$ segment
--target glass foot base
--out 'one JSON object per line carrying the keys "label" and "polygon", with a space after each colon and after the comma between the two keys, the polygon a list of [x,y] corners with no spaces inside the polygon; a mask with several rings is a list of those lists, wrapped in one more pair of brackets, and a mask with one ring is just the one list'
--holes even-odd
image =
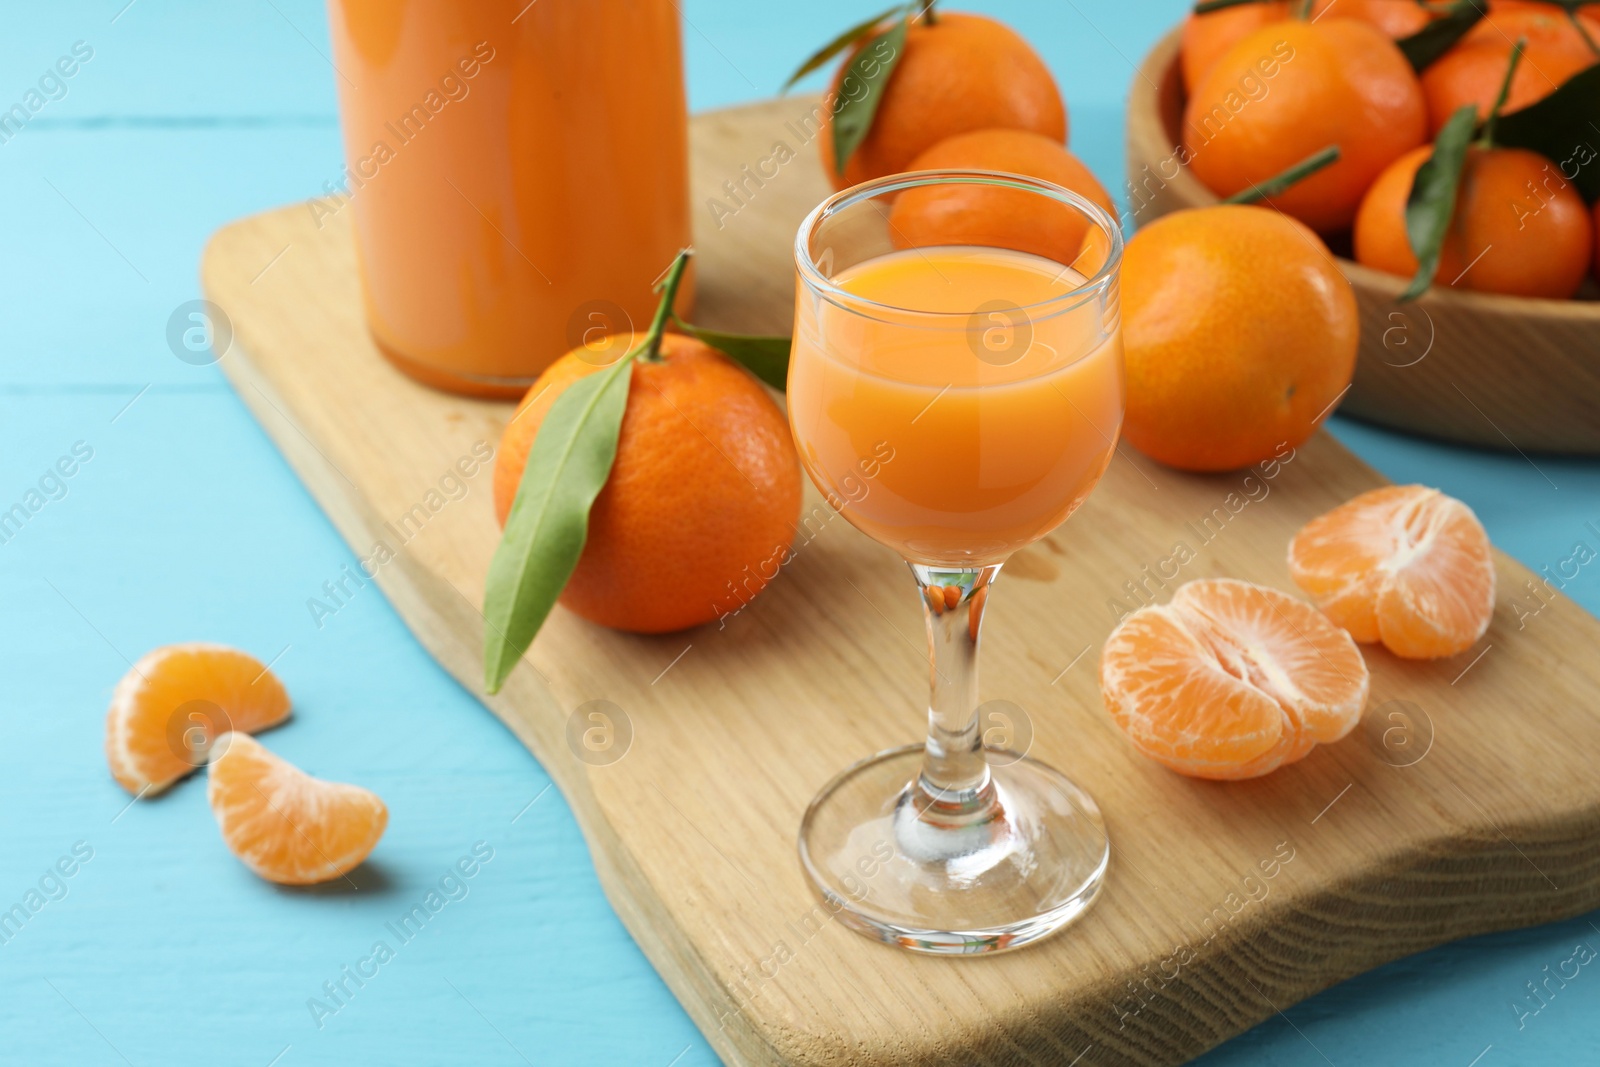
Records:
{"label": "glass foot base", "polygon": [[1091,797],[1054,769],[1006,750],[985,750],[994,789],[992,799],[973,806],[933,804],[918,783],[925,747],[917,744],[882,752],[847,769],[825,786],[808,808],[800,829],[799,850],[803,867],[828,907],[842,923],[872,938],[910,950],[936,954],[979,954],[1021,947],[1061,929],[1085,912],[1103,884],[1110,853],[1101,813]]}

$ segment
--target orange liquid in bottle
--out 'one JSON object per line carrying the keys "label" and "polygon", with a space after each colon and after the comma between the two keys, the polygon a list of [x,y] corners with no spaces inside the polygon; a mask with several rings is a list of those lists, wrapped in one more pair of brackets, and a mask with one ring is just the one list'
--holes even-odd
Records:
{"label": "orange liquid in bottle", "polygon": [[[339,197],[312,204],[321,226],[335,213],[353,212],[368,322],[379,349],[406,372],[435,386],[482,395],[518,395],[555,357],[604,333],[643,331],[657,303],[650,286],[691,238],[687,186],[687,116],[681,66],[679,18],[673,0],[329,0],[348,171]],[[686,279],[677,304],[685,313],[692,304],[692,280]]]}
{"label": "orange liquid in bottle", "polygon": [[830,280],[849,294],[893,308],[847,308],[800,291],[787,406],[803,464],[852,524],[913,562],[959,566],[997,562],[1058,526],[1088,496],[1112,457],[1123,414],[1123,367],[1120,328],[1097,299],[1061,300],[1085,282],[1083,276],[1039,256],[996,248],[953,246],[894,252],[853,265]]}

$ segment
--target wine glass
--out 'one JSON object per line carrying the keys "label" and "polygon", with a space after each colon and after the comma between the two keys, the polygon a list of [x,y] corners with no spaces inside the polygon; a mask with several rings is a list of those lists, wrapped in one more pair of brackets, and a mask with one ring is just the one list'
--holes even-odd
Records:
{"label": "wine glass", "polygon": [[1118,282],[1123,238],[1114,217],[1085,198],[1048,182],[999,172],[944,171],[901,174],[858,185],[826,199],[805,220],[796,237],[797,310],[788,386],[789,417],[803,464],[813,482],[852,525],[905,558],[916,581],[928,635],[931,691],[926,742],[883,751],[849,767],[824,786],[805,812],[799,842],[802,865],[832,911],[851,928],[892,944],[929,953],[972,954],[1018,947],[1058,930],[1085,911],[1101,888],[1110,846],[1096,802],[1060,772],[1024,754],[985,745],[978,716],[977,657],[984,609],[1007,556],[1052,531],[1085,500],[1112,458],[1124,411]]}

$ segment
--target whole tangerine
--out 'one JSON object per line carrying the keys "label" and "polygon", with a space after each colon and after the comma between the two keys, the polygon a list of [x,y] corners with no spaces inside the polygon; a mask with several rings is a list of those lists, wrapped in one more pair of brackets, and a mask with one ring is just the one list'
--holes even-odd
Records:
{"label": "whole tangerine", "polygon": [[[919,19],[910,26],[899,61],[885,84],[869,132],[849,157],[841,175],[835,166],[831,111],[825,111],[818,140],[826,174],[837,190],[907,169],[911,161],[928,148],[956,134],[993,127],[1030,130],[1065,144],[1069,124],[1062,96],[1044,61],[1018,33],[996,20],[979,15],[940,12],[934,21]],[[855,90],[843,83],[854,59],[864,48],[880,46],[870,37],[857,45],[835,73],[828,99],[839,100]]]}
{"label": "whole tangerine", "polygon": [[[693,338],[671,333],[663,335],[660,360],[636,360],[612,470],[591,510],[585,548],[558,602],[585,619],[616,629],[644,633],[671,632],[710,621],[742,606],[775,576],[794,538],[802,493],[800,465],[785,416],[756,379],[725,356]],[[530,388],[503,434],[493,474],[496,517],[504,526],[539,426],[562,391],[605,365],[590,349],[578,348],[556,360]]]}
{"label": "whole tangerine", "polygon": [[[1185,91],[1191,95],[1200,79],[1230,48],[1252,32],[1266,25],[1287,20],[1290,16],[1290,3],[1276,2],[1248,3],[1188,16],[1183,25],[1180,42],[1180,62]],[[1438,16],[1414,0],[1317,0],[1310,15],[1313,21],[1331,14],[1369,23],[1391,38],[1398,40],[1417,32]]]}
{"label": "whole tangerine", "polygon": [[1291,20],[1258,29],[1233,47],[1204,77],[1187,105],[1184,119],[1185,161],[1209,189],[1224,197],[1242,192],[1330,145],[1340,148],[1339,160],[1274,198],[1271,205],[1325,233],[1341,230],[1351,224],[1363,193],[1385,166],[1426,139],[1426,109],[1417,79],[1400,49],[1376,28],[1354,19],[1327,18],[1315,23]]}
{"label": "whole tangerine", "polygon": [[[1442,246],[1436,283],[1475,291],[1560,299],[1571,297],[1588,273],[1593,243],[1593,221],[1581,197],[1554,164],[1540,155],[1522,148],[1470,148],[1463,167],[1454,215]],[[1355,258],[1365,266],[1410,278],[1418,270],[1418,261],[1410,245],[1405,220],[1406,205],[1417,171],[1432,153],[1426,145],[1400,158],[1377,179],[1361,205],[1354,231]]]}
{"label": "whole tangerine", "polygon": [[[1450,116],[1467,103],[1475,105],[1481,122],[1498,95],[1515,41],[1526,40],[1524,54],[1512,79],[1503,114],[1519,110],[1551,94],[1572,75],[1600,61],[1571,18],[1559,10],[1529,7],[1491,10],[1460,42],[1421,73],[1421,82],[1428,110],[1431,135],[1436,135]],[[1600,18],[1585,14],[1578,17],[1591,38],[1600,41]]]}
{"label": "whole tangerine", "polygon": [[1417,0],[1316,0],[1311,13],[1313,22],[1327,16],[1354,19],[1365,22],[1380,30],[1391,39],[1397,40],[1413,35],[1439,16],[1441,12],[1431,11]]}
{"label": "whole tangerine", "polygon": [[1168,466],[1197,471],[1234,470],[1278,455],[1308,439],[1352,380],[1359,337],[1357,307],[1351,288],[1320,238],[1301,222],[1266,207],[1219,205],[1171,213],[1140,230],[1127,244],[1121,273],[1126,381],[1125,437],[1137,449]]}
{"label": "whole tangerine", "polygon": [[[1080,212],[1063,207],[1058,210],[1041,209],[1039,196],[1015,189],[974,184],[948,184],[907,189],[899,194],[889,218],[891,236],[898,247],[978,244],[1026,251],[1070,265],[1078,256],[1090,223]],[[1045,180],[1084,196],[1116,217],[1114,202],[1087,166],[1057,141],[1025,130],[990,129],[961,134],[940,142],[911,161],[908,170],[952,170],[975,169],[1007,172]]]}
{"label": "whole tangerine", "polygon": [[1241,4],[1200,14],[1191,13],[1185,18],[1180,34],[1180,66],[1185,92],[1192,95],[1201,78],[1238,42],[1264,26],[1286,20],[1289,16],[1289,3],[1285,0],[1270,2]]}

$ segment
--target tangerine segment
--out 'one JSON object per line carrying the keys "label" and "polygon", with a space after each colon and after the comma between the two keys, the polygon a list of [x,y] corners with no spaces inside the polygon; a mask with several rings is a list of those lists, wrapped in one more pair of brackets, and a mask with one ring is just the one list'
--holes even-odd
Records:
{"label": "tangerine segment", "polygon": [[1363,642],[1379,641],[1401,658],[1423,659],[1450,656],[1470,648],[1485,634],[1494,610],[1495,574],[1488,536],[1469,506],[1432,488],[1410,485],[1387,487],[1365,493],[1306,524],[1290,542],[1288,560],[1292,576],[1332,620]]}
{"label": "tangerine segment", "polygon": [[217,737],[231,730],[254,732],[279,724],[291,714],[290,700],[280,681],[255,657],[223,645],[195,642],[160,647],[146,654],[117,684],[107,716],[105,747],[109,766],[115,780],[131,793],[158,793],[206,762],[208,748]]}
{"label": "tangerine segment", "polygon": [[1233,579],[1207,579],[1185,583],[1167,605],[1145,607],[1125,618],[1106,641],[1101,660],[1101,694],[1113,719],[1140,752],[1185,775],[1226,780],[1256,777],[1303,758],[1316,744],[1337,741],[1355,727],[1365,706],[1370,682],[1366,666],[1353,641],[1309,605],[1276,590]]}
{"label": "tangerine segment", "polygon": [[377,795],[361,787],[316,779],[274,754],[248,735],[235,732],[223,735],[214,745],[209,768],[208,799],[227,847],[258,875],[279,884],[306,885],[341,877],[362,862],[381,838],[388,820],[387,807]]}
{"label": "tangerine segment", "polygon": [[1113,718],[1141,751],[1162,762],[1232,766],[1247,763],[1278,748],[1291,725],[1282,709],[1262,692],[1226,671],[1208,643],[1190,629],[1178,613],[1163,607],[1147,607],[1128,617],[1114,632],[1103,650],[1101,665],[1102,692]]}
{"label": "tangerine segment", "polygon": [[1403,510],[1417,499],[1416,486],[1388,486],[1366,493],[1305,525],[1289,544],[1289,566],[1295,582],[1316,602],[1324,614],[1362,644],[1381,641],[1376,608],[1385,581],[1384,564],[1394,554],[1396,539],[1391,532]]}
{"label": "tangerine segment", "polygon": [[1347,734],[1359,719],[1367,695],[1367,670],[1355,643],[1334,628],[1309,604],[1276,590],[1233,579],[1218,579],[1203,583],[1191,582],[1177,591],[1171,604],[1210,625],[1215,649],[1225,667],[1261,689],[1286,709],[1292,721],[1318,743],[1333,743]]}

